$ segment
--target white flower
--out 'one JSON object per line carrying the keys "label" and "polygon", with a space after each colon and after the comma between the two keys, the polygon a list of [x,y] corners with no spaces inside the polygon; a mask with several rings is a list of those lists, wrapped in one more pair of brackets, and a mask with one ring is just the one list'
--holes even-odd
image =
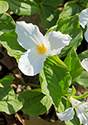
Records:
{"label": "white flower", "polygon": [[65,110],[65,112],[59,113],[57,111],[57,115],[59,119],[63,121],[64,119],[64,121],[68,121],[73,119],[75,113],[73,109],[77,110],[76,111],[77,117],[79,118],[80,124],[87,125],[88,121],[88,113],[86,112],[88,109],[88,102],[81,102],[71,97],[70,96],[70,101],[72,105],[73,106]]}
{"label": "white flower", "polygon": [[61,49],[68,45],[71,40],[71,37],[68,35],[63,35],[60,31],[56,32],[54,31],[47,33],[44,37],[42,34],[39,30],[39,28],[37,26],[30,23],[28,24],[23,21],[21,21],[16,23],[16,32],[18,36],[18,39],[17,40],[21,46],[27,50],[24,54],[20,57],[18,65],[19,69],[26,75],[31,76],[38,74],[43,68],[44,64],[45,59],[46,61],[46,56],[52,56],[56,54],[60,53]]}
{"label": "white flower", "polygon": [[84,69],[88,72],[88,58],[86,58],[82,60],[81,64]]}
{"label": "white flower", "polygon": [[86,9],[85,9],[80,13],[79,18],[80,24],[84,29],[87,24],[87,30],[84,35],[87,42],[88,42],[88,8]]}

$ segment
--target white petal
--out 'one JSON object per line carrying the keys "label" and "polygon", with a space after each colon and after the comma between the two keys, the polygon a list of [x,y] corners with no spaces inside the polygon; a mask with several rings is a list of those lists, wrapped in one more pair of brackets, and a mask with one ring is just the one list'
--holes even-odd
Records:
{"label": "white petal", "polygon": [[88,72],[88,58],[86,58],[82,60],[81,64],[84,69]]}
{"label": "white petal", "polygon": [[85,124],[84,125],[88,123],[88,113],[84,113],[88,110],[88,102],[82,102],[78,104],[77,104],[75,109],[77,114],[77,116],[79,119],[81,124]]}
{"label": "white petal", "polygon": [[48,33],[43,37],[47,40],[45,41],[49,41],[50,43],[50,49],[47,53],[48,56],[53,56],[51,55],[59,54],[62,48],[63,48],[68,45],[72,38],[68,35],[65,35],[63,34],[59,31],[55,32],[57,31],[53,31]]}
{"label": "white petal", "polygon": [[84,9],[79,16],[80,25],[84,28],[85,28],[85,27],[88,23],[88,8],[86,9]]}
{"label": "white petal", "polygon": [[84,114],[86,113],[80,113],[82,114],[78,114],[77,117],[79,118],[80,124],[87,125],[88,125],[88,115]]}
{"label": "white petal", "polygon": [[18,21],[20,22],[16,22],[16,32],[18,36],[18,39],[17,39],[19,43],[23,48],[28,49],[32,48],[33,47],[37,44],[37,45],[41,45],[40,44],[43,38],[43,36],[39,30],[39,28],[35,25],[34,25],[31,23],[28,24],[23,21]]}
{"label": "white petal", "polygon": [[76,105],[81,103],[81,102],[71,97],[69,98],[71,99],[69,99],[73,107],[76,106]]}
{"label": "white petal", "polygon": [[88,110],[88,102],[81,102],[81,103],[76,105],[77,108],[76,109],[77,112],[79,112],[81,113],[79,114],[84,113]]}
{"label": "white petal", "polygon": [[21,71],[26,75],[31,76],[33,76],[39,73],[43,68],[44,62],[46,58],[46,55],[44,54],[39,54],[36,49],[37,48],[31,48],[33,49],[29,50],[23,54],[19,60],[18,66]]}
{"label": "white petal", "polygon": [[60,113],[56,113],[58,117],[61,121],[67,121],[72,120],[74,116],[74,112],[73,108],[69,108],[65,110],[65,112]]}
{"label": "white petal", "polygon": [[84,35],[86,41],[88,42],[88,23],[87,25],[87,29]]}

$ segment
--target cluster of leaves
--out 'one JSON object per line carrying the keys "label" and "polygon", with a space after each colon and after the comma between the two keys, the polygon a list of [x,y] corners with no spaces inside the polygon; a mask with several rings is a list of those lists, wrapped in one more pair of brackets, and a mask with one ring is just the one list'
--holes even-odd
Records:
{"label": "cluster of leaves", "polygon": [[[78,16],[81,11],[87,7],[88,0],[75,0],[71,2],[66,3],[64,7],[64,10],[60,13],[59,9],[55,6],[60,4],[63,0],[18,0],[20,1],[16,0],[15,1],[11,0],[0,0],[0,43],[6,48],[9,55],[13,57],[18,61],[20,56],[21,55],[25,52],[25,48],[24,50],[18,43],[17,40],[17,36],[15,32],[15,23],[13,19],[10,15],[5,12],[10,8],[15,14],[20,15],[31,15],[40,12],[40,17],[43,24],[47,29],[50,28],[47,32],[53,31],[60,31],[64,34],[69,34],[72,38],[72,39],[69,45],[64,48],[58,56],[54,56],[50,57],[45,61],[43,70],[41,71],[39,75],[41,89],[27,90],[19,94],[19,97],[15,94],[11,85],[13,78],[12,76],[6,77],[4,79],[0,80],[0,111],[3,111],[9,114],[10,114],[14,113],[20,109],[24,111],[26,113],[32,116],[36,116],[45,113],[51,106],[53,104],[58,112],[61,112],[65,110],[70,105],[66,103],[67,100],[63,97],[66,93],[69,88],[69,86],[75,82],[76,82],[85,87],[88,87],[87,80],[88,82],[88,72],[84,71],[81,65],[81,60],[86,57],[88,57],[88,52],[87,50],[82,53],[78,55],[77,55],[76,51],[78,46],[82,44],[81,43],[83,39],[83,29],[80,27],[79,20]],[[71,124],[72,125],[76,124],[81,125],[80,124],[78,120],[76,116],[72,121],[66,122],[67,125]],[[64,62],[63,62],[58,58],[65,57]]]}

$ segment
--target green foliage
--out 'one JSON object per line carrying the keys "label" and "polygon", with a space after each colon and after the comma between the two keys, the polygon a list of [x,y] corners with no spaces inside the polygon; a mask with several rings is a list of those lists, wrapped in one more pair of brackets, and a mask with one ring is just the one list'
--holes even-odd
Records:
{"label": "green foliage", "polygon": [[23,53],[24,52],[26,51],[21,47],[17,41],[17,36],[15,32],[15,23],[11,16],[9,14],[5,13],[4,14],[0,14],[0,43],[6,48],[9,55],[15,57],[18,61],[19,58]]}
{"label": "green foliage", "polygon": [[80,61],[76,53],[75,49],[71,49],[67,55],[67,58],[66,56],[64,63],[65,61],[65,63],[68,67],[67,68],[70,73],[72,77],[72,83],[73,83],[78,79],[82,72],[82,69]]}
{"label": "green foliage", "polygon": [[5,112],[8,114],[12,114],[16,112],[22,108],[23,104],[23,99],[19,96],[17,96],[14,92],[13,88],[11,86],[12,80],[13,82],[14,77],[10,76],[8,76],[0,80],[0,111]]}
{"label": "green foliage", "polygon": [[[62,1],[63,0],[56,1],[58,0],[49,0],[51,1],[43,0],[18,0],[20,1],[16,0],[15,1],[11,0],[5,0],[5,3],[9,4],[10,9],[16,14],[19,15],[32,15],[38,12],[40,12],[40,17],[43,24],[46,28],[50,28],[51,26],[55,25],[56,22],[58,18],[60,12],[58,8],[55,6],[61,3]],[[3,14],[3,11],[2,12]]]}
{"label": "green foliage", "polygon": [[38,4],[33,0],[6,0],[9,4],[10,8],[15,14],[20,15],[31,15],[36,13],[40,11]]}
{"label": "green foliage", "polygon": [[76,82],[83,86],[88,88],[88,72],[86,71],[82,71],[82,73],[80,77],[76,80]]}
{"label": "green foliage", "polygon": [[40,80],[42,93],[43,93],[49,97],[50,97],[53,103],[57,108],[59,104],[62,96],[65,94],[68,89],[69,86],[71,82],[71,78],[69,73],[67,72],[66,68],[58,66],[47,60],[46,59],[44,67],[40,74]]}
{"label": "green foliage", "polygon": [[48,56],[48,60],[55,64],[55,65],[60,66],[66,68],[67,68],[67,67],[64,62],[59,59],[57,55],[53,55],[55,56]]}
{"label": "green foliage", "polygon": [[88,58],[88,50],[87,50],[83,52],[78,55],[81,61],[85,58]]}
{"label": "green foliage", "polygon": [[14,30],[10,32],[7,32],[1,35],[0,38],[0,42],[7,50],[9,55],[15,57],[18,61],[19,58],[23,53],[24,52],[26,51],[18,44],[17,40],[17,36]]}
{"label": "green foliage", "polygon": [[83,0],[83,2],[79,1],[80,2],[74,1],[70,2],[67,2],[64,7],[64,9],[60,15],[59,18],[66,18],[72,16],[73,16],[78,13],[82,11],[82,10],[86,8],[87,4],[86,2],[85,4]]}
{"label": "green foliage", "polygon": [[4,13],[8,10],[9,6],[7,2],[3,0],[0,0],[0,14]]}
{"label": "green foliage", "polygon": [[58,31],[60,31],[64,34],[69,34],[72,38],[72,39],[69,45],[63,48],[60,54],[59,53],[59,57],[61,57],[66,56],[66,55],[70,50],[73,46],[74,47],[77,49],[78,46],[80,45],[83,38],[81,29],[79,25],[79,22],[78,15],[76,15],[74,16],[69,18],[63,19],[58,20],[57,25],[58,25],[56,29]]}
{"label": "green foliage", "polygon": [[31,91],[27,90],[24,92],[20,93],[20,96],[25,100],[23,108],[22,107],[23,112],[32,116],[37,116],[45,113],[51,106],[52,102],[49,98],[50,97],[46,96],[40,92],[39,92],[35,90],[32,91],[30,90]]}
{"label": "green foliage", "polygon": [[[60,31],[64,34],[69,34],[72,38],[72,39],[68,46],[64,47],[59,55],[59,57],[55,55],[51,57],[47,57],[46,61],[45,61],[43,70],[41,71],[39,75],[41,89],[27,90],[25,91],[20,93],[19,96],[15,94],[13,89],[11,86],[11,84],[14,78],[12,76],[8,76],[0,80],[0,111],[6,112],[8,114],[12,114],[16,112],[21,109],[23,112],[32,116],[37,116],[43,114],[47,111],[48,111],[52,104],[53,104],[56,109],[58,112],[62,112],[66,110],[67,108],[71,107],[71,105],[67,98],[65,97],[67,93],[68,96],[72,95],[76,97],[75,95],[76,91],[74,87],[69,89],[69,87],[72,83],[76,82],[85,87],[88,87],[88,72],[83,70],[82,65],[81,67],[80,59],[81,61],[85,58],[88,58],[88,50],[85,51],[78,55],[77,55],[76,51],[78,46],[81,45],[83,38],[84,33],[87,27],[84,30],[80,27],[78,15],[84,9],[88,7],[88,0],[76,0],[69,2],[65,3],[64,9],[61,13],[57,7],[64,0],[0,0],[0,43],[6,48],[9,55],[16,58],[18,62],[20,57],[26,50],[20,46],[18,42],[17,41],[17,35],[15,32],[15,25],[16,25],[13,19],[9,14],[5,13],[9,8],[16,14],[25,16],[26,15],[32,15],[38,12],[40,13],[40,17],[43,24],[48,29],[47,33],[51,31]],[[75,116],[73,120],[65,122],[66,124],[67,125],[80,125],[78,118]],[[79,98],[86,97],[88,93],[80,97],[78,95],[77,98]],[[62,56],[64,61],[64,62],[60,59]]]}
{"label": "green foliage", "polygon": [[5,13],[4,14],[0,14],[0,35],[6,32],[11,32],[14,28],[15,30],[15,22],[14,21],[9,14]]}

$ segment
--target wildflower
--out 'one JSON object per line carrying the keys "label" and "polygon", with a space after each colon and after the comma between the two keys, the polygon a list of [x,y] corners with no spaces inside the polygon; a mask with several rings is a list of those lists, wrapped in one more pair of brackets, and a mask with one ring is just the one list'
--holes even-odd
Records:
{"label": "wildflower", "polygon": [[88,72],[88,58],[86,58],[82,60],[81,64],[84,69]]}
{"label": "wildflower", "polygon": [[16,23],[16,32],[18,36],[18,39],[17,40],[21,46],[27,50],[24,54],[20,57],[18,65],[19,69],[26,75],[31,76],[38,74],[43,68],[44,64],[45,59],[46,61],[46,56],[52,56],[56,54],[60,53],[61,49],[68,45],[71,39],[72,38],[68,35],[64,35],[59,31],[54,31],[47,33],[44,37],[42,34],[39,30],[39,28],[37,26],[30,23],[28,24],[23,21],[21,21]]}
{"label": "wildflower", "polygon": [[84,35],[87,42],[88,42],[88,8],[86,9],[85,9],[80,13],[79,18],[80,24],[84,29],[87,24],[87,29]]}
{"label": "wildflower", "polygon": [[64,119],[64,121],[68,121],[73,119],[75,113],[74,110],[75,109],[78,119],[79,117],[80,124],[87,125],[88,121],[88,112],[87,114],[88,106],[88,101],[86,102],[82,102],[75,99],[71,97],[69,99],[72,105],[73,106],[65,110],[65,112],[59,113],[57,111],[57,115],[59,119],[63,121]]}

